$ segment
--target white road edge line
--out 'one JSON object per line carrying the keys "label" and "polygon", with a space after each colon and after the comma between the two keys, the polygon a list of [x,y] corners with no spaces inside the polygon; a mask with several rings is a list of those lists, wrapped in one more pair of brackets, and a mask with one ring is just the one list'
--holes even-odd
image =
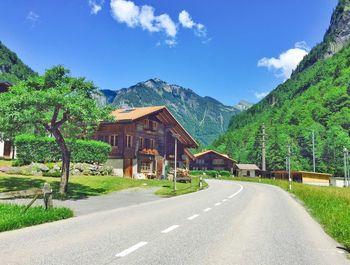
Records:
{"label": "white road edge line", "polygon": [[203,212],[207,212],[211,210],[213,208],[209,208],[209,207],[205,209],[204,208]]}
{"label": "white road edge line", "polygon": [[178,225],[173,225],[171,226],[166,229],[160,232],[163,233],[168,233],[174,230],[180,226]]}
{"label": "white road edge line", "polygon": [[149,243],[147,242],[142,241],[129,248],[117,254],[116,253],[116,257],[123,257],[129,254],[146,245],[147,244]]}
{"label": "white road edge line", "polygon": [[195,214],[187,218],[188,220],[192,220],[198,217],[200,215],[197,214]]}
{"label": "white road edge line", "polygon": [[233,194],[227,197],[230,199],[237,195],[238,194],[243,190],[243,186],[242,186],[238,184],[240,187],[240,189],[238,191]]}
{"label": "white road edge line", "polygon": [[217,206],[221,205],[221,202],[217,202],[219,203],[215,203],[215,206]]}

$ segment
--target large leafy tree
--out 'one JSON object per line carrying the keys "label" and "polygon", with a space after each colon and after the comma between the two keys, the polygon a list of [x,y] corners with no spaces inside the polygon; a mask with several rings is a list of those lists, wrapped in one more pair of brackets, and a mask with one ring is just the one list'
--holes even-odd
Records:
{"label": "large leafy tree", "polygon": [[8,92],[0,94],[0,131],[4,132],[5,136],[12,137],[21,132],[31,130],[39,133],[44,131],[55,138],[62,154],[62,168],[60,188],[60,193],[66,193],[68,189],[69,172],[70,164],[70,152],[65,140],[65,136],[74,137],[81,137],[92,131],[98,124],[101,120],[111,120],[110,113],[111,109],[107,107],[101,109],[97,104],[93,97],[97,90],[93,83],[87,81],[83,78],[75,78],[71,76],[69,71],[62,66],[55,66],[45,72],[44,76],[35,76],[26,81],[23,81],[10,88]]}

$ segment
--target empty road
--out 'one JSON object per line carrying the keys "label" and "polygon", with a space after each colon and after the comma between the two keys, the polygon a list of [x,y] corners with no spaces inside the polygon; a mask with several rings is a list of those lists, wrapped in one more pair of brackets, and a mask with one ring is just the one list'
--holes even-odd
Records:
{"label": "empty road", "polygon": [[45,224],[0,234],[0,264],[49,264],[66,265],[140,264],[145,265],[152,264],[220,264],[275,265],[301,264],[334,265],[350,264],[343,252],[337,248],[338,244],[325,234],[321,228],[297,202],[288,194],[276,187],[260,184],[209,180],[209,189],[180,197],[159,200],[133,206],[95,213],[53,223]]}

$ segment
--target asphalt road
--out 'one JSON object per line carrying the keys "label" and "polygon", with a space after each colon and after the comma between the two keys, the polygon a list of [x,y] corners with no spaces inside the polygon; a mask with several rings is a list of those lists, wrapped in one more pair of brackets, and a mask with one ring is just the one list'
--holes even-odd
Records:
{"label": "asphalt road", "polygon": [[149,202],[133,206],[86,215],[58,222],[7,232],[0,234],[0,264],[57,264],[61,265],[90,264],[102,265],[107,264],[140,264],[145,265],[152,264],[250,264],[258,265],[290,264],[335,265],[350,264],[342,250],[337,248],[338,244],[325,234],[321,228],[297,202],[286,193],[276,187],[251,183],[245,183],[218,181],[209,181],[210,188],[203,191],[179,197]]}

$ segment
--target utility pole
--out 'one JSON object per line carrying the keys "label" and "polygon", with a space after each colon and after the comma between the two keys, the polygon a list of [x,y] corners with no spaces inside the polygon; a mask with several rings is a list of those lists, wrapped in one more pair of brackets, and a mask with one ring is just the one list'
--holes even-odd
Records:
{"label": "utility pole", "polygon": [[293,189],[292,188],[292,184],[291,171],[291,145],[288,145],[288,172],[289,186],[289,190]]}
{"label": "utility pole", "polygon": [[347,170],[348,164],[348,151],[346,147],[343,148],[344,156],[344,187],[348,187],[348,180],[349,182],[348,177],[349,179],[348,172],[348,168]]}
{"label": "utility pole", "polygon": [[315,132],[316,131],[312,130],[312,140],[313,156],[313,172],[316,172],[316,166],[315,151]]}
{"label": "utility pole", "polygon": [[265,138],[267,135],[265,131],[265,124],[262,124],[262,132],[261,134],[262,138],[261,143],[262,141],[262,171],[265,172],[266,170],[266,138]]}
{"label": "utility pole", "polygon": [[175,161],[174,170],[174,184],[173,188],[174,192],[176,191],[176,187],[177,171],[177,140],[176,135],[174,136],[175,140],[175,156],[174,161],[175,159],[174,163]]}

